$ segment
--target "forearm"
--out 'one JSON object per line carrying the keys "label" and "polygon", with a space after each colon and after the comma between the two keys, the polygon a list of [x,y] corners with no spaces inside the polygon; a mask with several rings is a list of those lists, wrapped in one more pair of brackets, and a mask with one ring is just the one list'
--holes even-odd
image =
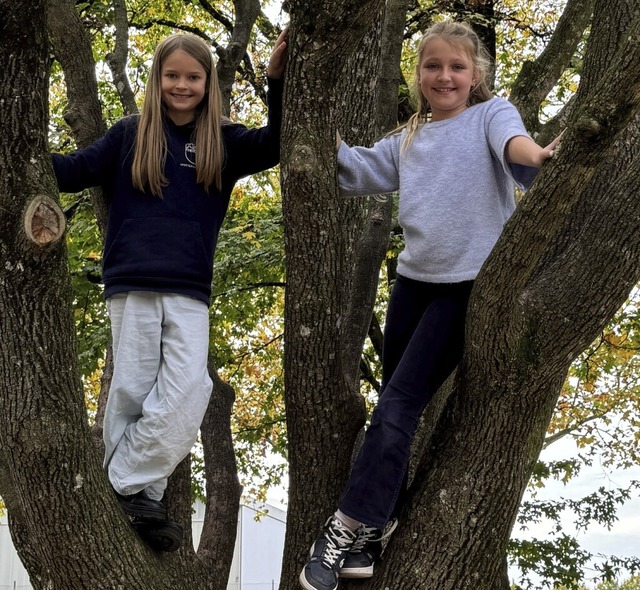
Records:
{"label": "forearm", "polygon": [[399,176],[396,153],[397,141],[391,138],[386,138],[376,143],[371,149],[358,146],[350,147],[345,142],[340,142],[337,158],[338,166],[338,178],[341,194],[348,196],[379,194],[384,194],[397,191],[399,187]]}
{"label": "forearm", "polygon": [[506,147],[506,155],[508,162],[518,164],[540,168],[545,160],[549,157],[544,148],[538,145],[531,139],[525,136],[516,136],[509,140]]}

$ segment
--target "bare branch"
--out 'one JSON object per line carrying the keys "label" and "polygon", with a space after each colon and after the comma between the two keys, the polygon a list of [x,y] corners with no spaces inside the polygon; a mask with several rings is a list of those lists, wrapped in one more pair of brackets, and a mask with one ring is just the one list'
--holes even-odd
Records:
{"label": "bare branch", "polygon": [[133,91],[132,91],[126,71],[127,60],[128,56],[128,29],[129,25],[127,15],[127,10],[125,0],[113,0],[115,32],[115,46],[114,51],[106,55],[106,60],[110,68],[113,78],[113,82],[120,97],[125,115],[130,115],[138,112]]}

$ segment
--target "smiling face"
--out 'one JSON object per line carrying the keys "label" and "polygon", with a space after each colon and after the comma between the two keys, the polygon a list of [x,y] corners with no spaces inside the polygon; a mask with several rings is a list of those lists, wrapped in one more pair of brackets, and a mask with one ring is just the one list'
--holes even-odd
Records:
{"label": "smiling face", "polygon": [[468,100],[471,89],[476,82],[473,63],[468,53],[461,47],[454,45],[440,37],[433,37],[427,41],[421,53],[418,71],[418,80],[421,93],[431,106],[432,121],[447,119],[456,116],[468,107]]}
{"label": "smiling face", "polygon": [[205,96],[207,79],[205,70],[197,60],[181,49],[177,49],[170,54],[162,64],[161,73],[161,89],[162,101],[165,106],[168,116],[178,125],[189,123],[195,119],[197,108]]}

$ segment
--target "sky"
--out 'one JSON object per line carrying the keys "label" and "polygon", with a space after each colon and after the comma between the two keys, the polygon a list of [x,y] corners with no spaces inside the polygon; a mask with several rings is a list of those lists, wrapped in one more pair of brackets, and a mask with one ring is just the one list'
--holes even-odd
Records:
{"label": "sky", "polygon": [[[592,525],[585,531],[576,531],[570,514],[565,515],[562,520],[564,533],[575,535],[583,549],[594,554],[607,555],[615,555],[619,557],[640,557],[640,497],[637,489],[631,499],[618,510],[618,520],[610,530],[600,525]],[[538,500],[556,500],[560,498],[579,499],[595,492],[602,487],[608,490],[627,487],[632,481],[640,481],[640,464],[629,470],[611,470],[604,467],[596,460],[591,467],[584,467],[577,477],[569,481],[567,486],[560,482],[552,481],[536,494]],[[571,437],[565,437],[544,450],[541,455],[542,461],[556,461],[575,457],[579,452]],[[528,531],[519,531],[516,524],[513,536],[517,538],[528,538],[535,537],[543,539],[550,534],[551,526],[545,523],[531,526]],[[594,587],[593,578],[596,572],[587,572],[585,576],[588,587]],[[516,581],[516,569],[511,569],[512,579]],[[531,498],[530,493],[525,493],[524,501]],[[625,575],[619,581],[626,579],[630,575]]]}

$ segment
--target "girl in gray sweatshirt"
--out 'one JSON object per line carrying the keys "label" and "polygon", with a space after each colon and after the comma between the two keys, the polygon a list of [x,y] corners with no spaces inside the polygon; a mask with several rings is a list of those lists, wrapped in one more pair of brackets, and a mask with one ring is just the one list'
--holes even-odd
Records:
{"label": "girl in gray sweatshirt", "polygon": [[398,273],[390,298],[385,326],[380,397],[335,515],[329,517],[320,537],[313,543],[309,560],[300,575],[300,584],[307,590],[336,590],[339,578],[369,578],[382,549],[383,531],[396,512],[405,486],[410,447],[423,409],[460,360],[463,349],[464,324],[468,300],[474,280],[515,208],[514,187],[526,190],[545,161],[552,156],[559,138],[543,149],[530,138],[514,105],[492,95],[488,87],[489,57],[472,28],[464,23],[442,22],[431,27],[420,40],[414,82],[420,108],[407,123],[369,148],[348,146],[338,138],[339,189],[344,196],[395,193],[399,195],[399,222],[404,232],[405,246],[398,259]]}

